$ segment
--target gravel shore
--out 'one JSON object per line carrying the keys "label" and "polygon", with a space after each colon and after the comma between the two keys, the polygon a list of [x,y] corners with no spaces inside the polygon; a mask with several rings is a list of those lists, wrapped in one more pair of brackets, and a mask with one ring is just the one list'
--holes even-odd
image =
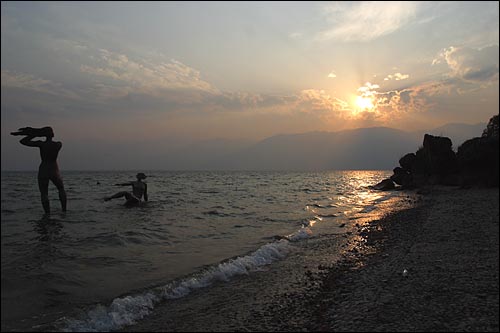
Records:
{"label": "gravel shore", "polygon": [[453,187],[432,187],[418,193],[412,192],[385,203],[387,215],[360,219],[341,237],[311,239],[298,247],[287,259],[273,264],[264,272],[242,277],[228,283],[221,283],[195,293],[184,299],[162,305],[138,324],[122,329],[125,331],[375,331],[499,331],[499,189],[460,189]]}
{"label": "gravel shore", "polygon": [[499,331],[499,189],[461,189],[449,187],[435,187],[425,191],[421,205],[414,209],[397,213],[379,221],[373,221],[368,239],[372,239],[378,250],[374,255],[361,258],[351,258],[329,271],[323,280],[322,290],[316,302],[323,304],[306,327],[312,331]]}

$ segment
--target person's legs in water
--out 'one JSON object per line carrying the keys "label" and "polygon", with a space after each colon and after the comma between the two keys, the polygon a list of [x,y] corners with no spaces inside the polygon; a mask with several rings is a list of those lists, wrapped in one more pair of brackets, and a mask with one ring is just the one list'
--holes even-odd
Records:
{"label": "person's legs in water", "polygon": [[140,200],[136,197],[133,195],[129,193],[128,197],[127,195],[126,198],[127,200],[125,204],[128,207],[134,206],[139,204],[140,202]]}
{"label": "person's legs in water", "polygon": [[49,179],[40,177],[38,179],[38,184],[41,196],[42,205],[45,212],[45,214],[50,214],[50,205],[48,195],[48,189]]}
{"label": "person's legs in water", "polygon": [[125,191],[120,191],[122,192],[119,192],[109,197],[104,198],[105,201],[108,201],[115,198],[118,198],[126,196],[129,193]]}
{"label": "person's legs in water", "polygon": [[62,178],[61,180],[60,176],[56,176],[51,179],[54,184],[57,188],[58,189],[59,199],[61,203],[61,207],[63,212],[66,212],[67,199],[66,194],[63,183]]}
{"label": "person's legs in water", "polygon": [[138,203],[139,201],[135,196],[128,192],[124,191],[116,193],[112,196],[108,197],[103,200],[108,201],[115,198],[125,197],[127,201],[127,204],[134,203]]}

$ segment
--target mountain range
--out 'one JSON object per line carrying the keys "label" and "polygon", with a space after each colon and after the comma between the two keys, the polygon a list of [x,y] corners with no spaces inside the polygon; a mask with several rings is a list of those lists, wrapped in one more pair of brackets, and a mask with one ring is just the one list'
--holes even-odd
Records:
{"label": "mountain range", "polygon": [[[481,135],[486,126],[485,122],[476,125],[460,124],[449,124],[431,130],[411,132],[385,127],[363,128],[331,132],[311,132],[299,134],[283,134],[270,137],[260,141],[219,139],[215,140],[186,142],[172,139],[157,141],[104,142],[90,138],[84,141],[65,139],[59,160],[62,170],[256,170],[312,171],[329,170],[391,170],[398,165],[399,158],[407,153],[416,151],[423,143],[424,133],[450,137],[455,151],[464,141]],[[38,151],[27,149],[20,149],[17,140],[9,138],[2,147],[2,170],[35,170],[40,161]]]}
{"label": "mountain range", "polygon": [[430,130],[410,132],[384,127],[363,128],[333,132],[311,132],[299,134],[283,134],[270,137],[258,142],[222,140],[213,140],[194,143],[156,158],[160,165],[159,169],[176,170],[266,170],[310,171],[331,170],[368,170],[391,169],[398,165],[398,160],[407,153],[416,151],[422,144],[424,133],[440,136],[446,136],[451,139],[455,150],[465,141],[473,137],[481,136],[486,124],[482,123],[473,125],[453,123]]}

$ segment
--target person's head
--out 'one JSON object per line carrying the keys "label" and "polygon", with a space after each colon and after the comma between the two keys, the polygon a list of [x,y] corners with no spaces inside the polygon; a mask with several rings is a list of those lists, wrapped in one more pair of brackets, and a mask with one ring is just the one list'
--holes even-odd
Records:
{"label": "person's head", "polygon": [[143,173],[137,173],[136,178],[139,180],[145,179],[147,176]]}

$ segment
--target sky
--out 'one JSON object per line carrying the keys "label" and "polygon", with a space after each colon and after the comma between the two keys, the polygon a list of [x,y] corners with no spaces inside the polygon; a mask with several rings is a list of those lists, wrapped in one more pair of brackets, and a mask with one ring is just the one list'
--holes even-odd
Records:
{"label": "sky", "polygon": [[[383,126],[410,131],[438,127],[448,123],[485,124],[499,109],[499,2],[231,2],[19,2],[1,1],[1,128],[2,170],[17,169],[32,161],[31,169],[36,169],[37,152],[29,152],[9,133],[21,127],[52,126],[64,148],[73,143],[107,155],[105,147],[128,147],[132,159],[139,149],[149,149],[152,154],[190,142],[216,139],[254,141],[285,133],[300,133]],[[87,158],[99,159],[97,152]]]}

